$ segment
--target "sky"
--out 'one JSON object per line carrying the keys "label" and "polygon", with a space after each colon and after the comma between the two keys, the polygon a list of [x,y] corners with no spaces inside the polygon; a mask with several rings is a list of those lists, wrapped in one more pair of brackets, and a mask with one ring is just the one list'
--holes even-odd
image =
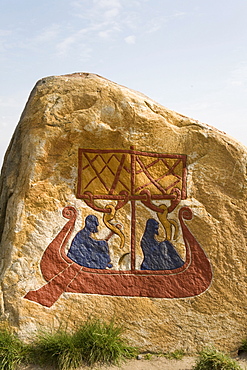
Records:
{"label": "sky", "polygon": [[122,85],[141,92],[164,106],[177,112],[218,128],[246,145],[247,143],[247,0],[0,0],[0,164],[30,93],[36,82],[43,77],[79,72],[88,72],[95,73]]}

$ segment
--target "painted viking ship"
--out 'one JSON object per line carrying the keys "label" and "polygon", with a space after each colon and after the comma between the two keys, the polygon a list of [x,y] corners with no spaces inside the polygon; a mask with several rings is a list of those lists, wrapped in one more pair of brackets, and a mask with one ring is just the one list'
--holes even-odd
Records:
{"label": "painted viking ship", "polygon": [[[79,149],[77,197],[85,202],[89,208],[102,214],[105,225],[109,228],[112,234],[118,235],[122,247],[125,242],[124,233],[115,225],[110,222],[117,214],[120,209],[129,203],[131,212],[130,223],[130,266],[129,270],[91,268],[80,265],[68,257],[66,250],[73,232],[77,216],[77,210],[71,206],[64,207],[63,215],[68,221],[52,242],[47,246],[40,263],[40,268],[46,284],[37,290],[30,291],[23,297],[50,308],[64,292],[73,293],[95,294],[116,296],[164,298],[170,299],[191,297],[199,295],[208,289],[212,280],[212,271],[210,263],[204,251],[193,235],[185,222],[192,220],[192,211],[187,207],[180,207],[178,214],[179,225],[168,216],[186,197],[186,156],[178,154],[153,153],[136,150],[132,148],[128,150],[105,150]],[[137,268],[136,257],[136,231],[139,226],[136,222],[136,202],[141,203],[156,214],[164,229],[166,240],[172,240],[180,227],[185,250],[184,264],[178,268],[170,269],[148,270]],[[164,200],[169,201],[169,205],[163,204]],[[107,205],[102,206],[103,201],[107,201]]]}

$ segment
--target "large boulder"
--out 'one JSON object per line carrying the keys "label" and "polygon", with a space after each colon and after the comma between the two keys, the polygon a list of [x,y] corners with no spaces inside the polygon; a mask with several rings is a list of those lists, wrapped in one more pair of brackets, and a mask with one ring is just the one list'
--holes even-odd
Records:
{"label": "large boulder", "polygon": [[28,339],[40,328],[48,328],[62,326],[73,327],[90,316],[103,318],[109,321],[112,317],[124,326],[131,343],[149,351],[167,351],[182,349],[192,352],[210,344],[225,350],[236,350],[246,333],[247,293],[246,267],[247,263],[246,170],[247,148],[214,128],[167,109],[142,94],[126,88],[94,74],[76,73],[71,75],[49,77],[38,81],[31,94],[7,151],[1,175],[0,231],[1,245],[1,318],[14,327],[21,337]]}

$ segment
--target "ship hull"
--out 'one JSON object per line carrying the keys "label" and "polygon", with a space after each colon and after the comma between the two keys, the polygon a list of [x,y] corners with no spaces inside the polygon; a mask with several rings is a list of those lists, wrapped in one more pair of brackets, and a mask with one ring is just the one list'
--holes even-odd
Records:
{"label": "ship hull", "polygon": [[77,264],[68,258],[65,252],[65,247],[73,229],[76,217],[76,210],[72,207],[65,207],[63,215],[70,219],[57,236],[45,251],[40,264],[43,276],[47,283],[37,290],[31,291],[26,294],[24,298],[35,302],[47,307],[51,307],[59,298],[65,292],[72,293],[95,294],[112,296],[142,297],[176,299],[174,298],[184,298],[196,296],[206,291],[210,286],[212,279],[212,272],[211,265],[205,253],[184,222],[184,219],[189,220],[192,218],[192,211],[187,207],[181,208],[179,212],[179,219],[182,231],[186,252],[186,259],[183,266],[174,270],[141,270],[125,271],[92,269],[86,268]]}

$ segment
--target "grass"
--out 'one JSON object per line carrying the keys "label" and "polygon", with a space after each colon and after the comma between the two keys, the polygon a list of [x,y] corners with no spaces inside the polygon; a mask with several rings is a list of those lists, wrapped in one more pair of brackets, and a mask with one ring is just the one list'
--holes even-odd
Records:
{"label": "grass", "polygon": [[151,360],[153,356],[153,354],[149,353],[145,353],[144,356],[144,360]]}
{"label": "grass", "polygon": [[28,346],[24,345],[17,337],[14,333],[6,329],[1,329],[0,332],[0,370],[14,370],[19,364],[23,363],[28,356]]}
{"label": "grass", "polygon": [[182,350],[176,350],[173,352],[169,352],[164,354],[163,356],[168,359],[173,359],[180,360],[185,356],[185,352]]}
{"label": "grass", "polygon": [[199,356],[197,360],[196,365],[192,368],[195,370],[240,370],[242,369],[238,363],[227,355],[213,348],[207,348],[199,353]]}
{"label": "grass", "polygon": [[239,349],[239,352],[247,352],[247,339],[243,339],[245,340],[242,340],[242,344]]}
{"label": "grass", "polygon": [[185,356],[185,352],[182,350],[176,350],[172,352],[162,353],[149,353],[149,352],[144,354],[143,356],[144,360],[151,360],[153,357],[154,356],[160,357],[164,357],[170,360],[174,359],[176,360],[180,360]]}
{"label": "grass", "polygon": [[[109,323],[94,319],[87,321],[82,325],[73,333],[60,329],[55,332],[51,333],[44,332],[39,334],[33,344],[27,345],[22,342],[14,333],[7,329],[0,329],[0,370],[15,370],[21,363],[29,363],[38,364],[42,366],[51,365],[60,370],[72,370],[84,365],[105,364],[119,364],[122,360],[136,357],[137,353],[136,349],[128,345],[122,336],[123,330],[112,321]],[[207,348],[199,353],[194,370],[242,370],[238,363],[227,355],[213,348]],[[186,354],[181,349],[161,355],[169,359],[181,359]],[[239,350],[242,351],[247,351],[247,340],[244,340]],[[147,359],[152,359],[152,354],[147,353],[144,358]]]}
{"label": "grass", "polygon": [[113,321],[108,324],[99,320],[89,320],[84,324],[73,334],[63,330],[59,330],[54,333],[41,333],[38,337],[32,349],[32,359],[37,362],[39,358],[39,365],[52,365],[61,370],[75,369],[84,364],[91,366],[96,363],[101,364],[117,364],[122,360],[136,356],[137,351],[132,347],[128,346],[122,336],[122,329],[115,325]]}
{"label": "grass", "polygon": [[151,353],[149,352],[144,354],[143,358],[146,360],[151,360],[153,356],[164,357],[171,360],[172,359],[180,360],[185,356],[185,352],[182,350],[176,350],[172,352],[162,353]]}

